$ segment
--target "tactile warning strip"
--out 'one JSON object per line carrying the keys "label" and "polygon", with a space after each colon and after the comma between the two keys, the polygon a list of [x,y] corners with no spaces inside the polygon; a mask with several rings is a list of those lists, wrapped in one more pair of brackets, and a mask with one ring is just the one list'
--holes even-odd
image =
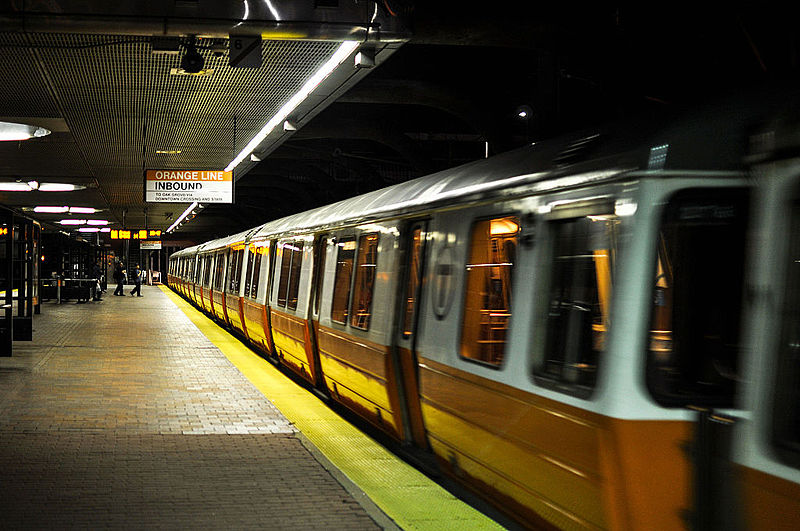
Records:
{"label": "tactile warning strip", "polygon": [[165,286],[160,287],[200,330],[325,456],[391,518],[402,528],[407,530],[504,529],[500,525],[455,497],[330,410],[320,399],[292,382],[276,369]]}

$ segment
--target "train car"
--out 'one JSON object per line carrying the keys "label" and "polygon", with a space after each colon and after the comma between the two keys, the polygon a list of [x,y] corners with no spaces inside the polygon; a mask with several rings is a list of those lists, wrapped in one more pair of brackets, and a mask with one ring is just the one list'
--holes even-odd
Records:
{"label": "train car", "polygon": [[746,529],[796,529],[800,513],[800,377],[798,323],[800,308],[800,270],[800,160],[798,156],[800,121],[795,113],[769,124],[756,135],[751,159],[755,182],[751,249],[751,275],[747,283],[747,302],[749,310],[746,322],[745,356],[741,398],[743,414],[732,420],[733,472],[720,474],[723,479],[732,479],[742,487],[734,493],[734,503],[726,509],[735,513],[733,519],[741,522]]}
{"label": "train car", "polygon": [[[212,283],[220,279],[211,312],[300,377],[399,442],[434,456],[440,469],[529,527],[644,529],[677,528],[738,520],[737,512],[722,508],[719,500],[746,499],[741,519],[756,527],[794,521],[800,496],[794,452],[799,414],[780,403],[798,404],[791,321],[777,319],[775,296],[757,297],[760,305],[745,305],[745,281],[781,294],[794,256],[796,163],[753,165],[745,160],[751,131],[786,101],[779,98],[751,106],[722,105],[662,128],[648,122],[579,134],[531,146],[262,225],[251,231],[205,244],[199,256],[216,260]],[[703,479],[715,466],[701,462],[702,425],[705,421],[729,418],[738,472],[723,490]],[[766,376],[742,387],[742,367],[759,376],[785,365],[776,384]],[[793,316],[795,290],[789,289],[782,307]],[[777,243],[765,243],[764,233],[788,235]],[[765,403],[773,387],[780,402]]]}

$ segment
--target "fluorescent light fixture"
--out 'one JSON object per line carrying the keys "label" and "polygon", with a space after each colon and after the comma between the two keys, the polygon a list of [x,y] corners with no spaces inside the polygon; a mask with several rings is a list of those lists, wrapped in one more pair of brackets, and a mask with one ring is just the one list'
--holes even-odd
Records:
{"label": "fluorescent light fixture", "polygon": [[77,228],[78,232],[89,233],[95,233],[100,231],[101,229],[97,227],[82,227],[78,229]]}
{"label": "fluorescent light fixture", "polygon": [[86,224],[86,220],[84,219],[63,219],[58,222],[58,223],[62,225],[82,225]]}
{"label": "fluorescent light fixture", "polygon": [[36,138],[45,136],[50,134],[51,131],[41,127],[31,125],[7,122],[0,122],[0,141],[18,141],[27,140],[31,138]]}
{"label": "fluorescent light fixture", "polygon": [[28,182],[0,182],[0,191],[15,192],[27,192],[35,190],[46,192],[66,192],[84,189],[86,186],[63,183],[40,183],[37,181],[33,180]]}
{"label": "fluorescent light fixture", "polygon": [[160,149],[155,151],[156,154],[178,154],[183,153],[181,152],[183,151],[179,150]]}
{"label": "fluorescent light fixture", "polygon": [[32,210],[37,213],[66,213],[69,211],[69,207],[65,206],[37,206]]}
{"label": "fluorescent light fixture", "polygon": [[109,233],[111,230],[112,229],[108,227],[104,227],[99,229],[99,232],[104,233]]}
{"label": "fluorescent light fixture", "polygon": [[[180,225],[183,220],[198,206],[198,202],[193,202],[176,220],[166,231],[168,233],[172,232],[176,228]],[[230,170],[225,170],[228,171]]]}
{"label": "fluorescent light fixture", "polygon": [[87,220],[87,225],[108,225],[109,221],[108,220],[96,219],[91,219]]}
{"label": "fluorescent light fixture", "polygon": [[76,213],[87,214],[93,214],[99,211],[100,210],[92,207],[69,207],[69,213],[76,214]]}
{"label": "fluorescent light fixture", "polygon": [[63,183],[41,183],[38,188],[39,191],[46,192],[66,192],[78,190],[86,188],[84,187],[86,186]]}
{"label": "fluorescent light fixture", "polygon": [[246,146],[227,166],[223,171],[231,171],[250,155],[255,149],[269,134],[276,127],[282,124],[289,114],[297,108],[325,78],[347,58],[360,44],[355,41],[344,41],[329,59],[281,108]]}
{"label": "fluorescent light fixture", "polygon": [[4,182],[0,184],[0,191],[13,192],[27,192],[31,191],[31,187],[27,183],[19,182]]}

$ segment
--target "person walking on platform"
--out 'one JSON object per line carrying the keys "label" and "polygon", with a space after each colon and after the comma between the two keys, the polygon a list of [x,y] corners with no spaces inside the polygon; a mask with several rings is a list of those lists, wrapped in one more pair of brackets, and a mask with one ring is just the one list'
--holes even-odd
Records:
{"label": "person walking on platform", "polygon": [[136,293],[138,297],[142,296],[140,291],[141,285],[141,277],[142,273],[139,264],[136,264],[132,272],[132,278],[135,284],[134,289],[130,292],[132,297]]}
{"label": "person walking on platform", "polygon": [[125,272],[122,267],[122,263],[118,261],[115,264],[113,276],[117,286],[114,292],[114,296],[124,296],[124,288],[123,284],[124,282]]}

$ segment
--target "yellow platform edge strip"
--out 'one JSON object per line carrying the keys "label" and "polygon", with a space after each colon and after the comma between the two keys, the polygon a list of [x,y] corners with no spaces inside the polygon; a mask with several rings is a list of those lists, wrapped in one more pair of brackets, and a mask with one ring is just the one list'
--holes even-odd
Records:
{"label": "yellow platform edge strip", "polygon": [[297,385],[245,345],[179,296],[165,285],[160,285],[161,290],[261,393],[273,403],[289,421],[297,427],[327,459],[352,481],[390,518],[400,527],[407,530],[445,530],[454,528],[484,530],[500,530],[502,526],[460,500],[330,410],[319,398]]}

